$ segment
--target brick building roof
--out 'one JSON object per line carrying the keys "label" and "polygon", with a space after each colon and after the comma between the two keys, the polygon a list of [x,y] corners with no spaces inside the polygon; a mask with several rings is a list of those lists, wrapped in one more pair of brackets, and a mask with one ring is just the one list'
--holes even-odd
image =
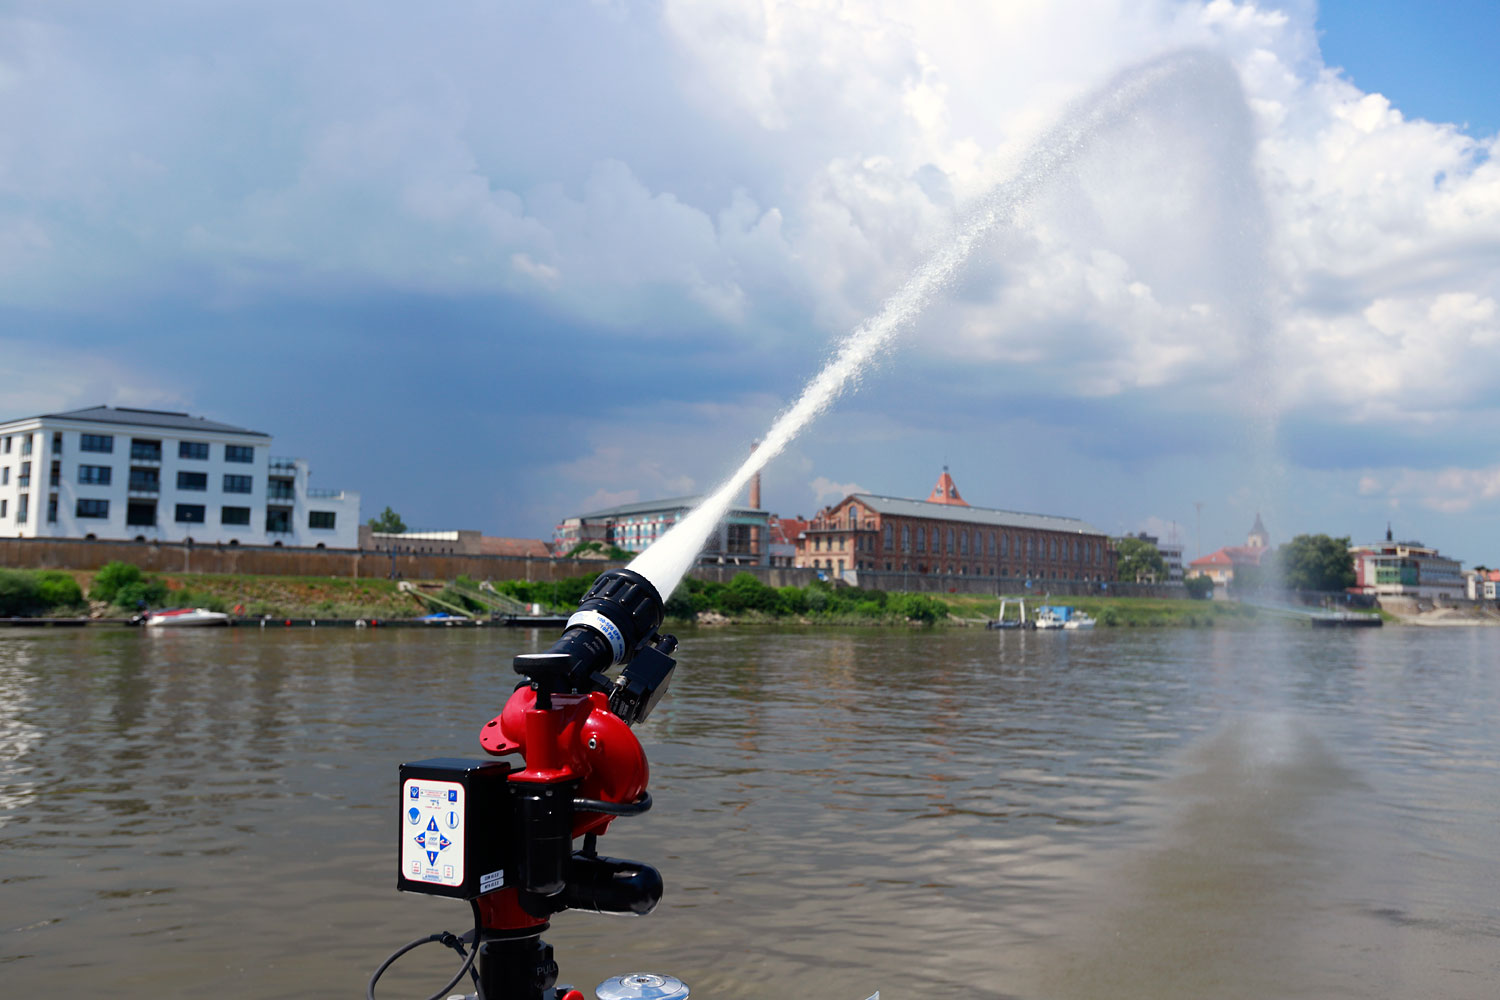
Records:
{"label": "brick building roof", "polygon": [[1087,534],[1102,534],[1090,524],[1077,518],[1027,513],[977,507],[965,503],[961,506],[859,493],[851,496],[878,514],[944,520],[990,526]]}

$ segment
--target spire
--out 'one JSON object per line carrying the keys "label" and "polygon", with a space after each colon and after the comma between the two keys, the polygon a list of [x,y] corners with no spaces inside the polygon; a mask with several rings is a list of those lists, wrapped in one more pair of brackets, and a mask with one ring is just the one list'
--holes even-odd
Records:
{"label": "spire", "polygon": [[965,506],[970,506],[960,495],[946,465],[926,502],[932,503]]}
{"label": "spire", "polygon": [[1392,523],[1388,522],[1386,534],[1385,538],[1387,542],[1393,541],[1393,536],[1391,524]]}
{"label": "spire", "polygon": [[1259,510],[1257,511],[1251,531],[1247,539],[1247,546],[1251,548],[1269,548],[1269,535],[1263,524]]}

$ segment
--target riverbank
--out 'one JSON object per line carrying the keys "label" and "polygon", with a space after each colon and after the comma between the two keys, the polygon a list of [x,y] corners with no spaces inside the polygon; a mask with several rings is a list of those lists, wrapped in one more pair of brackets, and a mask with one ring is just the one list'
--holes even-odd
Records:
{"label": "riverbank", "polygon": [[[726,584],[687,579],[668,600],[667,619],[671,625],[784,624],[829,626],[940,627],[981,627],[999,615],[1000,597],[971,594],[915,594],[830,586],[821,582],[805,587],[769,587],[747,574]],[[249,619],[336,620],[397,620],[414,618],[442,608],[427,601],[427,596],[466,607],[485,618],[490,610],[450,588],[447,581],[412,581],[404,591],[399,581],[385,579],[235,574],[160,573],[146,578],[153,584],[150,606],[199,606]],[[1026,597],[1028,612],[1045,603],[1068,604],[1092,615],[1101,628],[1194,628],[1243,627],[1275,618],[1268,610],[1237,602],[1113,596],[1050,598],[1044,594]],[[551,613],[565,614],[574,609],[593,577],[587,575],[556,582],[496,581],[496,590]],[[45,617],[107,619],[130,615],[136,607],[80,598],[96,594],[94,571],[48,571],[55,590],[58,577],[75,581],[80,600],[41,612]],[[1440,625],[1500,624],[1500,615],[1490,609],[1398,609],[1380,615],[1389,624]],[[1015,618],[1019,598],[1010,595],[1007,617]]]}

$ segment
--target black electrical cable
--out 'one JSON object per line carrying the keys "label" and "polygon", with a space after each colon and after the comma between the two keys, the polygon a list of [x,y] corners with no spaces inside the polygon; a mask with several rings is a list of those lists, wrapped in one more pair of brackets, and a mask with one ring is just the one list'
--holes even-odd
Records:
{"label": "black electrical cable", "polygon": [[458,971],[447,984],[426,1000],[444,1000],[467,973],[472,975],[478,992],[478,1000],[484,1000],[484,995],[477,976],[472,970],[481,943],[482,927],[482,918],[476,901],[470,899],[475,921],[473,943],[466,952],[461,938],[446,931],[432,934],[415,940],[402,947],[388,957],[375,971],[367,985],[366,1000],[375,1000],[375,990],[378,980],[399,958],[425,944],[437,942],[454,949],[465,959]]}
{"label": "black electrical cable", "polygon": [[649,792],[643,792],[639,800],[631,803],[616,803],[593,799],[575,798],[572,803],[575,810],[580,811],[597,812],[617,816],[630,816],[639,815],[649,810],[653,804]]}

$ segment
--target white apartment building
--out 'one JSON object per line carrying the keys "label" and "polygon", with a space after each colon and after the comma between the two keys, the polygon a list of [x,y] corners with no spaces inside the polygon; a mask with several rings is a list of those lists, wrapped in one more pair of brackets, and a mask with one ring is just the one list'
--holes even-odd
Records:
{"label": "white apartment building", "polygon": [[271,436],[178,412],[101,406],[0,422],[0,537],[97,539],[353,549],[357,547],[360,512],[359,493],[309,488],[307,461],[270,456]]}

